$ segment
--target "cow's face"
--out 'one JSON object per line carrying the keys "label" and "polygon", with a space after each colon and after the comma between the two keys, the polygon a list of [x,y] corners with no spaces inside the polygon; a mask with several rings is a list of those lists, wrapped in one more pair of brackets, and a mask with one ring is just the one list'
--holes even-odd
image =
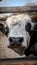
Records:
{"label": "cow's face", "polygon": [[9,27],[8,40],[9,38],[10,45],[16,44],[14,45],[18,44],[16,45],[21,45],[23,47],[27,48],[29,46],[30,38],[29,32],[26,31],[26,25],[29,24],[29,28],[31,28],[32,22],[31,24],[31,20],[29,16],[24,14],[19,15],[13,16],[12,16],[8,18],[7,18],[6,22],[8,27]]}

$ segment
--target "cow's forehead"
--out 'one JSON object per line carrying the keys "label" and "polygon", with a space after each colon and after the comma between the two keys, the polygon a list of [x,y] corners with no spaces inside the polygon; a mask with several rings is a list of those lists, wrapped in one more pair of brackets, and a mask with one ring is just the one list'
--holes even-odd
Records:
{"label": "cow's forehead", "polygon": [[28,22],[27,21],[31,20],[28,14],[19,14],[17,15],[13,15],[7,18],[6,22],[8,26],[9,27],[14,24],[18,23],[22,21],[24,22],[24,21]]}

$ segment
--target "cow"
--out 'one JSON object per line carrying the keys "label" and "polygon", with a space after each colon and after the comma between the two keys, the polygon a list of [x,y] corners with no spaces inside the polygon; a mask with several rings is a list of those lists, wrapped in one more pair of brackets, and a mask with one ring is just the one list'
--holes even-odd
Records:
{"label": "cow", "polygon": [[28,56],[32,53],[35,55],[37,55],[37,52],[35,51],[33,51],[30,49],[34,48],[32,49],[34,50],[35,46],[35,43],[37,43],[37,34],[35,30],[37,30],[37,25],[35,21],[34,22],[34,18],[33,20],[28,14],[15,14],[17,15],[12,15],[8,17],[7,16],[6,23],[5,24],[1,24],[0,22],[0,31],[6,35],[9,41],[9,46],[13,46],[13,44],[16,45],[16,44],[21,46],[24,47],[24,53],[27,57]]}

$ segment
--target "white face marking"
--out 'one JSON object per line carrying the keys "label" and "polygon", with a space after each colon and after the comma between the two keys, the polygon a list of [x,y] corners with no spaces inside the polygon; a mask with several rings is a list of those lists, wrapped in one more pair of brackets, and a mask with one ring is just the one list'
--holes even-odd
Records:
{"label": "white face marking", "polygon": [[27,21],[28,23],[29,21],[32,26],[31,19],[27,14],[18,14],[20,15],[15,15],[7,18],[6,23],[9,28],[9,31],[8,38],[11,37],[24,37],[24,40],[22,44],[21,43],[22,46],[27,48],[29,45],[30,40],[30,36],[28,32],[25,30],[25,26],[27,23]]}

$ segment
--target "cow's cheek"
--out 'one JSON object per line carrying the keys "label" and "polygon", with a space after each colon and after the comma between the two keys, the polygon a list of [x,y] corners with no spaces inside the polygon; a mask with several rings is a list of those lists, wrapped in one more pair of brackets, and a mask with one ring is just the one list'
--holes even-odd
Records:
{"label": "cow's cheek", "polygon": [[27,48],[29,45],[30,40],[30,36],[28,32],[27,31],[25,37],[24,35],[24,40],[22,44],[22,48],[23,47]]}

